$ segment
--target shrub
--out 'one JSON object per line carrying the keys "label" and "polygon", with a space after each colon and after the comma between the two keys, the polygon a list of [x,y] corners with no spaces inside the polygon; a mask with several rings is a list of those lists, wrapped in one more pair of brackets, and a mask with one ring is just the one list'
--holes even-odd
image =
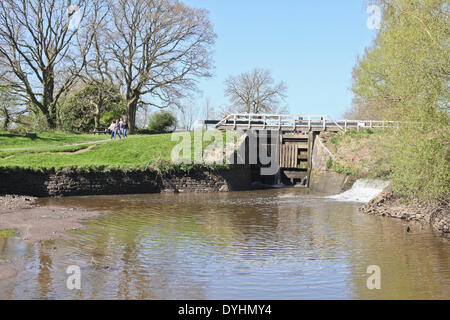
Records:
{"label": "shrub", "polygon": [[333,166],[333,162],[332,158],[329,158],[326,164],[327,169],[331,169]]}
{"label": "shrub", "polygon": [[110,126],[112,122],[124,117],[124,114],[126,114],[126,109],[123,105],[119,104],[116,104],[112,105],[112,110],[103,113],[100,118],[100,125],[104,127],[108,127]]}
{"label": "shrub", "polygon": [[151,116],[150,121],[148,126],[148,130],[152,133],[158,134],[163,133],[169,133],[174,131],[176,127],[177,120],[173,113],[169,111],[161,111],[156,113],[155,113]]}

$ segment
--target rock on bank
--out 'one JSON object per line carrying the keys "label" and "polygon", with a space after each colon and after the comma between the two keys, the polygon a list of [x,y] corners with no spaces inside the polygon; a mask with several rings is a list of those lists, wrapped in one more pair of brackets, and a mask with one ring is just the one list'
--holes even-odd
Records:
{"label": "rock on bank", "polygon": [[403,204],[401,197],[397,196],[389,189],[387,189],[360,209],[363,212],[374,215],[383,216],[407,220],[414,221],[419,221],[425,223],[430,224],[432,228],[446,236],[450,236],[450,207],[446,204],[426,204],[418,201],[414,201],[407,205]]}

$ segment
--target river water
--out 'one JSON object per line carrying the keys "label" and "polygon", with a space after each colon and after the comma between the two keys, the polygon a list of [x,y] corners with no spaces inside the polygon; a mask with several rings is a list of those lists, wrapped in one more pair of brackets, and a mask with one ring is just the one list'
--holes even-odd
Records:
{"label": "river water", "polygon": [[[42,200],[42,204],[60,205],[85,208],[109,212],[104,216],[85,222],[86,229],[70,232],[66,238],[29,245],[17,239],[0,239],[0,258],[11,260],[22,269],[16,278],[0,281],[0,299],[7,299],[445,299],[450,299],[450,240],[436,235],[427,226],[411,225],[412,232],[406,233],[408,222],[386,218],[371,216],[358,212],[359,203],[340,201],[309,193],[305,190],[296,188],[257,191],[205,194],[164,194],[78,197]],[[78,265],[81,271],[81,290],[69,290],[66,285],[67,266]],[[367,268],[372,265],[379,266],[381,271],[381,290],[368,290],[367,285]]]}

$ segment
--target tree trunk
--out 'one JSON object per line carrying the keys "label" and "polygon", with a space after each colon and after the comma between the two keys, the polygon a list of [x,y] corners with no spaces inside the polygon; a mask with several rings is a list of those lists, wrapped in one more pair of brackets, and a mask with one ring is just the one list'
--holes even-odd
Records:
{"label": "tree trunk", "polygon": [[7,131],[9,124],[10,120],[10,116],[8,111],[6,107],[3,107],[4,119],[3,127],[4,131]]}
{"label": "tree trunk", "polygon": [[103,101],[103,96],[104,95],[100,94],[99,95],[97,102],[94,107],[95,107],[94,118],[94,124],[95,128],[101,127],[100,126],[100,110],[102,109]]}
{"label": "tree trunk", "polygon": [[100,115],[98,109],[96,109],[96,112],[94,114],[94,127],[97,128],[99,127],[99,121]]}
{"label": "tree trunk", "polygon": [[134,97],[129,98],[128,96],[127,99],[127,120],[129,127],[129,129],[130,133],[134,133],[136,128],[136,114],[139,97],[134,96]]}
{"label": "tree trunk", "polygon": [[42,103],[44,111],[42,110],[46,118],[48,125],[50,129],[56,129],[56,105],[54,102],[54,96],[53,98],[54,90],[54,79],[53,68],[49,67],[49,68],[43,71],[43,96]]}

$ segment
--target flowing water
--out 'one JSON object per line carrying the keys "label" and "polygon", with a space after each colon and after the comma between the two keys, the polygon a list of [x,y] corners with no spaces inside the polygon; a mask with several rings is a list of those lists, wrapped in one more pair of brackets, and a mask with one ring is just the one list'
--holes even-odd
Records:
{"label": "flowing water", "polygon": [[[30,245],[15,239],[0,239],[0,259],[11,259],[22,271],[13,279],[0,281],[0,299],[276,299],[450,299],[450,241],[435,234],[427,227],[410,224],[404,221],[366,215],[357,211],[361,203],[340,201],[309,193],[305,189],[287,188],[259,191],[212,194],[164,194],[79,197],[41,200],[43,204],[60,205],[100,210],[109,213],[101,217],[87,221],[85,230],[69,232],[67,238]],[[81,290],[67,290],[67,266],[76,265],[81,268]],[[381,268],[381,290],[368,290],[367,285],[367,267],[375,264]],[[413,232],[405,232],[409,225]]]}
{"label": "flowing water", "polygon": [[358,179],[353,185],[350,189],[340,194],[328,197],[339,201],[367,203],[374,198],[384,189],[389,186],[389,182],[384,180],[362,179]]}

